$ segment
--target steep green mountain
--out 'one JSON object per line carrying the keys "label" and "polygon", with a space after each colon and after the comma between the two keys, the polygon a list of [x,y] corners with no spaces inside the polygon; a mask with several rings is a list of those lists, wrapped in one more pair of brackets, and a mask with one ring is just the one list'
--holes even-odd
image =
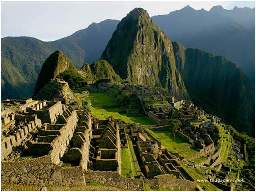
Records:
{"label": "steep green mountain", "polygon": [[41,65],[48,55],[54,51],[48,44],[42,41],[33,38],[25,37],[21,37],[17,38],[5,38],[1,39],[2,47],[1,57],[2,81],[2,98],[20,98],[24,97],[32,96],[33,90],[34,85],[41,67]]}
{"label": "steep green mountain", "polygon": [[111,63],[114,69],[121,78],[126,79],[130,84],[141,85],[149,87],[161,87],[166,89],[173,95],[180,98],[188,96],[182,79],[176,67],[176,63],[173,51],[172,41],[154,24],[145,10],[141,8],[136,8],[129,13],[126,17],[122,19],[104,51],[101,57]]}
{"label": "steep green mountain", "polygon": [[[47,99],[51,98],[55,98],[59,95],[63,94],[69,90],[69,85],[73,90],[79,89],[89,84],[93,84],[100,80],[105,80],[113,82],[121,82],[121,78],[117,75],[111,65],[105,60],[99,60],[92,64],[87,64],[83,65],[81,69],[79,70],[72,64],[70,59],[60,51],[56,51],[50,55],[46,60],[43,65],[38,77],[35,88],[34,95],[35,97],[40,99],[44,98]],[[69,96],[66,97],[69,98]]]}
{"label": "steep green mountain", "polygon": [[181,44],[174,43],[175,53],[178,66],[177,67],[181,73],[192,100],[199,105],[208,111],[221,117],[226,121],[232,124],[241,131],[245,131],[253,136],[254,133],[254,90],[248,79],[240,69],[236,65],[222,57],[213,55],[198,49],[190,49],[192,48],[185,49]]}
{"label": "steep green mountain", "polygon": [[116,74],[112,66],[105,60],[99,60],[92,64],[86,64],[83,66],[82,67],[79,72],[86,79],[88,83],[94,83],[99,80],[109,80],[112,82],[120,82],[121,80],[120,76]]}
{"label": "steep green mountain", "polygon": [[80,70],[74,68],[70,68],[66,70],[58,76],[60,78],[67,82],[68,82],[69,86],[74,90],[79,90],[85,86],[96,83],[96,82],[100,80],[104,81],[117,82],[121,82],[121,78],[115,73],[112,67],[107,61],[103,60],[99,60],[92,64],[84,64]]}
{"label": "steep green mountain", "polygon": [[[2,98],[24,98],[32,96],[35,84],[42,65],[46,58],[53,52],[57,50],[63,51],[78,68],[86,62],[92,62],[99,58],[101,54],[112,34],[118,22],[114,20],[106,20],[99,23],[93,23],[88,28],[78,31],[72,35],[52,42],[46,42],[30,37],[6,37],[1,39],[2,50],[1,54],[2,72],[1,84],[2,88]],[[14,74],[16,74],[14,78]]]}
{"label": "steep green mountain", "polygon": [[[3,59],[2,60],[2,64],[1,66],[2,74],[4,74],[4,76],[2,75],[1,85],[2,89],[2,93],[5,93],[7,97],[14,98],[18,97],[16,96],[23,97],[29,90],[30,84],[11,62],[9,60]],[[12,93],[8,91],[11,89],[13,89]]]}
{"label": "steep green mountain", "polygon": [[44,63],[40,72],[36,83],[35,90],[34,94],[36,95],[40,89],[42,89],[50,80],[54,79],[59,75],[65,71],[69,69],[70,70],[74,69],[74,67],[69,59],[65,56],[63,52],[57,51],[56,51],[49,56]]}

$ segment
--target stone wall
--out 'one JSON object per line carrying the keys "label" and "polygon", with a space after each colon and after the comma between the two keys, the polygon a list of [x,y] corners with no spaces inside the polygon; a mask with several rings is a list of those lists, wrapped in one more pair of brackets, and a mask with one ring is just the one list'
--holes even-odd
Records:
{"label": "stone wall", "polygon": [[118,172],[121,176],[121,143],[120,139],[119,126],[117,122],[116,125],[116,132],[117,130],[116,135],[117,139],[116,143],[117,149],[117,156],[118,168]]}
{"label": "stone wall", "polygon": [[7,110],[3,112],[5,112],[5,113],[1,115],[1,120],[2,126],[4,126],[8,124],[12,121],[14,120],[15,116],[15,114],[11,111]]}
{"label": "stone wall", "polygon": [[143,180],[137,179],[125,178],[120,176],[117,172],[105,171],[94,171],[92,172],[88,172],[84,174],[85,180],[87,182],[95,182],[103,184],[107,184],[107,185],[123,189],[124,190],[140,191],[143,190]]}
{"label": "stone wall", "polygon": [[215,149],[214,143],[212,143],[206,146],[202,149],[200,151],[201,154],[205,156],[210,155],[214,153]]}
{"label": "stone wall", "polygon": [[45,157],[41,157],[34,159],[29,159],[4,162],[2,162],[2,172],[1,170],[2,178],[2,183],[6,183],[27,184],[38,184],[47,182],[51,176],[51,175],[56,167],[52,164],[49,156],[43,156]]}
{"label": "stone wall", "polygon": [[39,186],[52,185],[76,185],[90,183],[99,183],[104,185],[111,186],[125,190],[143,190],[143,181],[138,179],[134,179],[124,178],[120,176],[117,172],[101,172],[103,171],[84,172],[80,166],[68,167],[61,167],[57,165],[52,164],[50,156],[45,156],[34,159],[34,158],[22,160],[18,160],[10,162],[2,162],[1,184],[8,183],[24,185],[35,185]]}
{"label": "stone wall", "polygon": [[47,102],[45,101],[39,101],[30,107],[28,107],[29,109],[37,111],[38,110],[44,109],[42,108],[47,106]]}
{"label": "stone wall", "polygon": [[73,165],[78,165],[78,163],[83,170],[87,170],[88,168],[90,144],[92,136],[92,124],[91,117],[86,111],[80,110],[77,111],[78,117],[78,122],[74,133],[69,145],[69,147],[66,151],[63,157],[63,162],[65,163],[69,163]]}
{"label": "stone wall", "polygon": [[85,139],[83,144],[81,148],[82,153],[82,157],[80,161],[80,165],[82,168],[83,169],[87,171],[88,168],[89,156],[90,143],[92,136],[92,120],[90,115],[83,113],[84,117],[79,117],[81,118],[85,118],[86,120],[86,126],[87,128],[83,133]]}
{"label": "stone wall", "polygon": [[56,164],[60,163],[60,159],[64,154],[66,149],[69,144],[69,140],[70,141],[72,137],[77,124],[78,119],[76,111],[73,111],[71,115],[67,118],[67,122],[60,130],[60,135],[55,138],[51,143],[53,147],[52,151],[50,153],[51,159],[54,164]]}
{"label": "stone wall", "polygon": [[63,185],[74,184],[78,184],[85,183],[84,177],[84,173],[80,167],[71,167],[63,168],[57,165],[52,164],[50,156],[44,156],[42,157],[29,159],[12,161],[8,162],[2,162],[1,180],[2,184],[5,183],[9,183],[27,185],[25,184],[39,185],[43,185],[50,184],[48,185],[57,184]]}
{"label": "stone wall", "polygon": [[3,137],[1,143],[1,158],[2,160],[6,158],[12,151],[13,147],[17,147],[17,146],[21,145],[22,141],[27,137],[29,133],[36,130],[36,128],[41,127],[41,120],[36,117],[38,116],[34,116],[34,120],[29,122],[28,124],[24,126],[15,133],[7,137]]}
{"label": "stone wall", "polygon": [[152,190],[159,190],[159,189],[163,191],[163,190],[176,191],[193,191],[197,190],[197,186],[195,182],[190,181],[186,180],[177,179],[171,175],[160,175],[151,180],[147,180],[148,183]]}
{"label": "stone wall", "polygon": [[[121,173],[121,144],[119,132],[119,127],[118,123],[110,119],[106,121],[100,121],[99,125],[97,125],[98,123],[99,122],[95,122],[96,126],[93,126],[94,130],[93,134],[95,135],[95,131],[99,130],[101,134],[99,138],[97,139],[99,144],[98,145],[98,150],[96,158],[95,167],[96,170],[103,171],[117,171],[120,175]],[[111,150],[115,150],[114,156],[109,158],[102,158],[101,154],[105,153],[108,149],[110,153],[114,152]]]}
{"label": "stone wall", "polygon": [[29,107],[31,107],[37,104],[39,101],[30,99],[25,101],[27,102],[25,104],[20,106],[20,110],[23,111],[27,111],[25,110]]}
{"label": "stone wall", "polygon": [[[63,114],[63,106],[60,101],[59,101],[55,103],[47,109],[41,108],[43,109],[37,110],[35,110],[35,112],[42,121],[42,122],[47,123],[49,123],[54,124],[56,121],[58,116],[62,114]],[[51,105],[50,101],[49,103],[48,101],[48,105]]]}

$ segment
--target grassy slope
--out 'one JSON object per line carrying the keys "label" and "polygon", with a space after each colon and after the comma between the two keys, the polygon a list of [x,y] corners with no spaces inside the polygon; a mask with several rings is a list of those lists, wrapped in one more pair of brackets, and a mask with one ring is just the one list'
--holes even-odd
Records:
{"label": "grassy slope", "polygon": [[131,140],[128,137],[128,147],[126,148],[122,148],[121,155],[121,165],[122,171],[121,169],[122,176],[128,177],[132,177],[139,176],[139,175],[141,171],[136,158],[134,150],[132,144]]}
{"label": "grassy slope", "polygon": [[212,184],[205,178],[203,174],[205,174],[202,172],[206,170],[201,170],[196,168],[192,168],[184,164],[180,165],[190,174],[191,177],[195,179],[200,187],[204,190],[208,191],[212,191],[221,190],[216,187],[216,186]]}
{"label": "grassy slope", "polygon": [[230,151],[232,146],[232,137],[229,132],[224,129],[225,124],[216,124],[217,127],[219,131],[221,137],[220,140],[220,153],[219,157],[212,166],[218,165],[219,164],[224,163],[226,162]]}
{"label": "grassy slope", "polygon": [[122,148],[121,151],[121,175],[127,177],[133,177],[134,175],[132,171],[133,170],[132,165],[131,155],[130,150],[129,148]]}
{"label": "grassy slope", "polygon": [[147,130],[151,135],[162,143],[170,152],[175,153],[179,153],[180,156],[191,159],[195,154],[196,153],[198,153],[199,152],[191,148],[191,145],[178,136],[174,137],[171,135],[170,128],[166,127],[164,128],[155,129],[151,128],[147,128]]}
{"label": "grassy slope", "polygon": [[111,116],[115,118],[123,121],[127,123],[137,123],[145,125],[149,125],[154,124],[156,123],[150,119],[142,114],[127,114],[123,111],[125,110],[121,108],[120,107],[116,100],[116,97],[110,93],[96,92],[92,92],[94,93],[90,93],[90,97],[88,98],[91,102],[91,111],[94,116],[100,119],[105,119]]}

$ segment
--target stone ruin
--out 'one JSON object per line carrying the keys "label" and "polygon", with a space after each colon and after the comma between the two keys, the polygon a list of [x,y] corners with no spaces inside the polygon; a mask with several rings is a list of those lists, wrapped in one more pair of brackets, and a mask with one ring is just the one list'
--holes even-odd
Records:
{"label": "stone ruin", "polygon": [[[169,174],[180,180],[188,181],[189,179],[193,184],[193,179],[181,168],[178,158],[163,148],[161,144],[144,131],[134,126],[110,118],[107,120],[99,120],[92,117],[88,111],[83,110],[76,106],[64,104],[60,101],[44,101],[28,99],[28,100],[11,100],[4,101],[4,109],[2,112],[2,159],[3,175],[10,174],[16,177],[5,177],[4,182],[36,184],[46,183],[50,184],[55,183],[85,183],[85,179],[92,180],[91,176],[99,182],[110,175],[113,175],[119,183],[119,185],[127,189],[141,189],[143,185],[140,180],[136,180],[132,179],[128,180],[122,177],[116,177],[121,175],[121,148],[128,148],[128,139],[132,142],[141,171],[141,177],[151,179],[156,176]],[[127,182],[132,188],[126,186]],[[12,169],[13,165],[18,169]]]}
{"label": "stone ruin", "polygon": [[[180,110],[179,117],[180,121],[181,119],[182,126],[177,129],[175,133],[177,135],[189,142],[194,147],[198,149],[203,156],[209,156],[213,155],[216,151],[216,147],[218,143],[218,130],[214,124],[220,121],[220,119],[216,117],[212,116],[209,120],[202,120],[202,116],[206,115],[205,112],[197,107],[192,103],[188,101],[183,101],[179,103],[179,112]],[[192,121],[198,121],[198,123],[196,124],[191,124]]]}
{"label": "stone ruin", "polygon": [[14,148],[16,148],[21,145],[23,141],[31,135],[31,133],[36,132],[37,129],[42,126],[42,121],[38,117],[36,113],[31,113],[31,110],[37,111],[40,110],[47,105],[46,101],[33,101],[32,98],[24,101],[16,100],[8,101],[8,100],[3,102],[6,109],[3,110],[1,115],[2,125],[2,133],[1,144],[2,150],[1,159],[3,160],[7,158],[12,152]]}
{"label": "stone ruin", "polygon": [[118,123],[109,119],[110,120],[102,121],[96,120],[93,125],[92,139],[91,146],[91,166],[93,170],[106,171],[117,171],[120,175],[121,173],[121,145],[119,133],[119,128]]}
{"label": "stone ruin", "polygon": [[[72,166],[79,166],[85,170],[111,171],[115,171],[120,174],[121,172],[121,161],[120,150],[121,146],[118,123],[111,119],[104,121],[93,119],[87,111],[74,109],[71,105],[65,105],[60,102],[38,101],[30,99],[24,101],[4,101],[6,109],[2,113],[2,130],[4,133],[2,137],[2,159],[8,161],[12,153],[16,153],[23,157],[29,156],[35,158],[44,156],[48,156],[53,164],[66,164]],[[11,107],[15,105],[15,110]],[[17,150],[18,146],[21,150]]]}
{"label": "stone ruin", "polygon": [[149,134],[139,127],[134,126],[130,128],[129,136],[131,137],[132,141],[135,145],[135,152],[140,165],[141,169],[143,173],[146,178],[152,178],[159,175],[163,175],[168,174],[172,175],[178,179],[194,181],[192,177],[181,167],[179,162],[179,158],[173,154],[172,154],[163,147],[160,142],[159,142],[149,135]]}
{"label": "stone ruin", "polygon": [[[53,164],[59,164],[63,155],[64,155],[71,139],[80,127],[83,127],[78,125],[79,117],[78,112],[71,107],[63,104],[59,101],[55,102],[43,101],[29,99],[24,101],[5,101],[4,104],[6,108],[2,113],[2,122],[3,128],[2,130],[4,133],[2,137],[2,160],[8,160],[10,155],[10,154],[18,152],[20,156],[33,156],[31,157],[49,156]],[[86,120],[88,120],[90,127],[90,117]],[[20,150],[16,151],[18,147]],[[16,105],[16,108],[12,107]]]}
{"label": "stone ruin", "polygon": [[89,154],[90,146],[90,142],[92,138],[92,128],[91,130],[92,125],[92,121],[90,116],[86,111],[80,110],[81,111],[77,111],[78,115],[78,121],[77,126],[71,139],[70,144],[67,151],[66,152],[63,157],[63,162],[66,163],[70,163],[74,165],[80,165],[84,170],[88,170]]}

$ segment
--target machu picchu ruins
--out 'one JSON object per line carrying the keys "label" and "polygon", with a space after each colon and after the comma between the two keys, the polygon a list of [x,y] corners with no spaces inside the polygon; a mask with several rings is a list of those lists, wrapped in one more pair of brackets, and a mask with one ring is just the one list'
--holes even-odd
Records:
{"label": "machu picchu ruins", "polygon": [[[196,10],[189,6],[180,10],[157,16],[152,15],[142,8],[134,8],[120,21],[108,19],[99,23],[93,23],[86,28],[59,40],[47,42],[28,37],[9,37],[2,56],[2,86],[1,111],[1,190],[6,191],[255,191],[255,132],[254,85],[251,81],[254,77],[248,78],[239,67],[239,63],[210,53],[216,51],[191,46],[184,42],[173,42],[184,38],[195,38],[193,23],[198,25],[196,32],[203,39],[213,36],[217,39],[203,45],[222,47],[220,52],[228,52],[223,44],[228,43],[222,36],[214,32],[224,28],[222,32],[238,41],[239,33],[246,29],[241,23],[245,18],[244,13],[249,10],[245,7],[239,16],[234,18],[233,12],[218,6],[208,10]],[[172,30],[195,18],[205,20],[202,24],[198,21],[189,23],[189,35],[184,35],[187,28],[181,27],[182,31],[174,32],[174,38],[170,38],[168,30]],[[97,16],[106,12],[93,9],[89,11]],[[177,19],[177,23],[171,22],[171,18],[179,16],[183,16]],[[248,51],[241,46],[242,55],[246,55]],[[65,18],[75,16],[64,11]],[[232,44],[237,57],[237,46]],[[62,9],[63,6],[56,6],[55,10]],[[228,14],[228,20],[220,19]],[[62,23],[61,19],[50,19]],[[227,14],[218,14],[225,10]],[[213,22],[218,13],[217,22]],[[215,28],[206,28],[211,24]],[[168,25],[163,21],[168,18]],[[6,43],[4,36],[1,43]],[[44,11],[43,17],[49,13]],[[80,7],[83,12],[87,9]],[[71,6],[64,6],[69,10]],[[236,7],[237,12],[242,11]],[[31,19],[36,21],[38,17]]]}
{"label": "machu picchu ruins", "polygon": [[[147,185],[153,188],[157,186],[171,189],[177,187],[174,183],[184,183],[184,190],[191,190],[202,189],[198,182],[189,170],[191,166],[200,167],[205,167],[209,166],[220,171],[208,173],[209,182],[223,190],[229,190],[233,186],[216,183],[217,179],[225,180],[231,169],[226,165],[222,165],[221,159],[222,147],[219,124],[221,124],[221,118],[210,115],[190,102],[185,100],[176,101],[173,97],[167,99],[163,94],[161,99],[157,98],[157,107],[149,107],[148,103],[152,103],[155,95],[138,87],[132,89],[136,103],[141,103],[140,107],[156,124],[145,127],[139,124],[129,123],[117,118],[110,116],[104,120],[98,118],[86,107],[82,107],[77,103],[67,103],[62,99],[53,101],[28,99],[24,100],[3,100],[2,106],[2,174],[13,174],[11,178],[4,178],[2,182],[29,184],[33,183],[39,186],[56,185],[62,183],[86,186],[86,183],[97,182],[106,184],[106,177],[113,178],[119,178],[117,182],[112,181],[111,187],[119,186],[119,189],[127,190],[142,189]],[[169,133],[172,137],[181,139],[190,145],[191,149],[197,151],[193,157],[185,157],[180,154],[170,150],[155,136],[154,132],[168,127],[174,118],[179,119],[178,127],[174,127]],[[137,166],[133,174],[128,177],[124,177],[124,160],[123,151],[132,152],[133,164]],[[243,145],[244,141],[240,137],[234,139],[234,145],[230,146],[236,153],[238,159],[245,160],[246,156]],[[37,166],[37,161],[42,167],[37,172],[26,175],[28,169],[27,165],[33,164]],[[197,164],[192,164],[195,155],[197,159],[203,158],[204,160]],[[121,87],[120,92],[132,91],[127,87]],[[12,164],[20,164],[18,169],[11,169]],[[108,84],[108,89],[117,85]],[[163,108],[168,106],[170,110],[166,111]],[[89,88],[84,94],[90,94]],[[168,183],[161,183],[168,178]],[[52,174],[44,174],[48,170]],[[101,86],[96,89],[106,89]],[[130,183],[129,187],[124,183]],[[140,97],[143,92],[144,97]],[[150,99],[145,94],[149,94]],[[71,172],[73,177],[69,176]]]}

